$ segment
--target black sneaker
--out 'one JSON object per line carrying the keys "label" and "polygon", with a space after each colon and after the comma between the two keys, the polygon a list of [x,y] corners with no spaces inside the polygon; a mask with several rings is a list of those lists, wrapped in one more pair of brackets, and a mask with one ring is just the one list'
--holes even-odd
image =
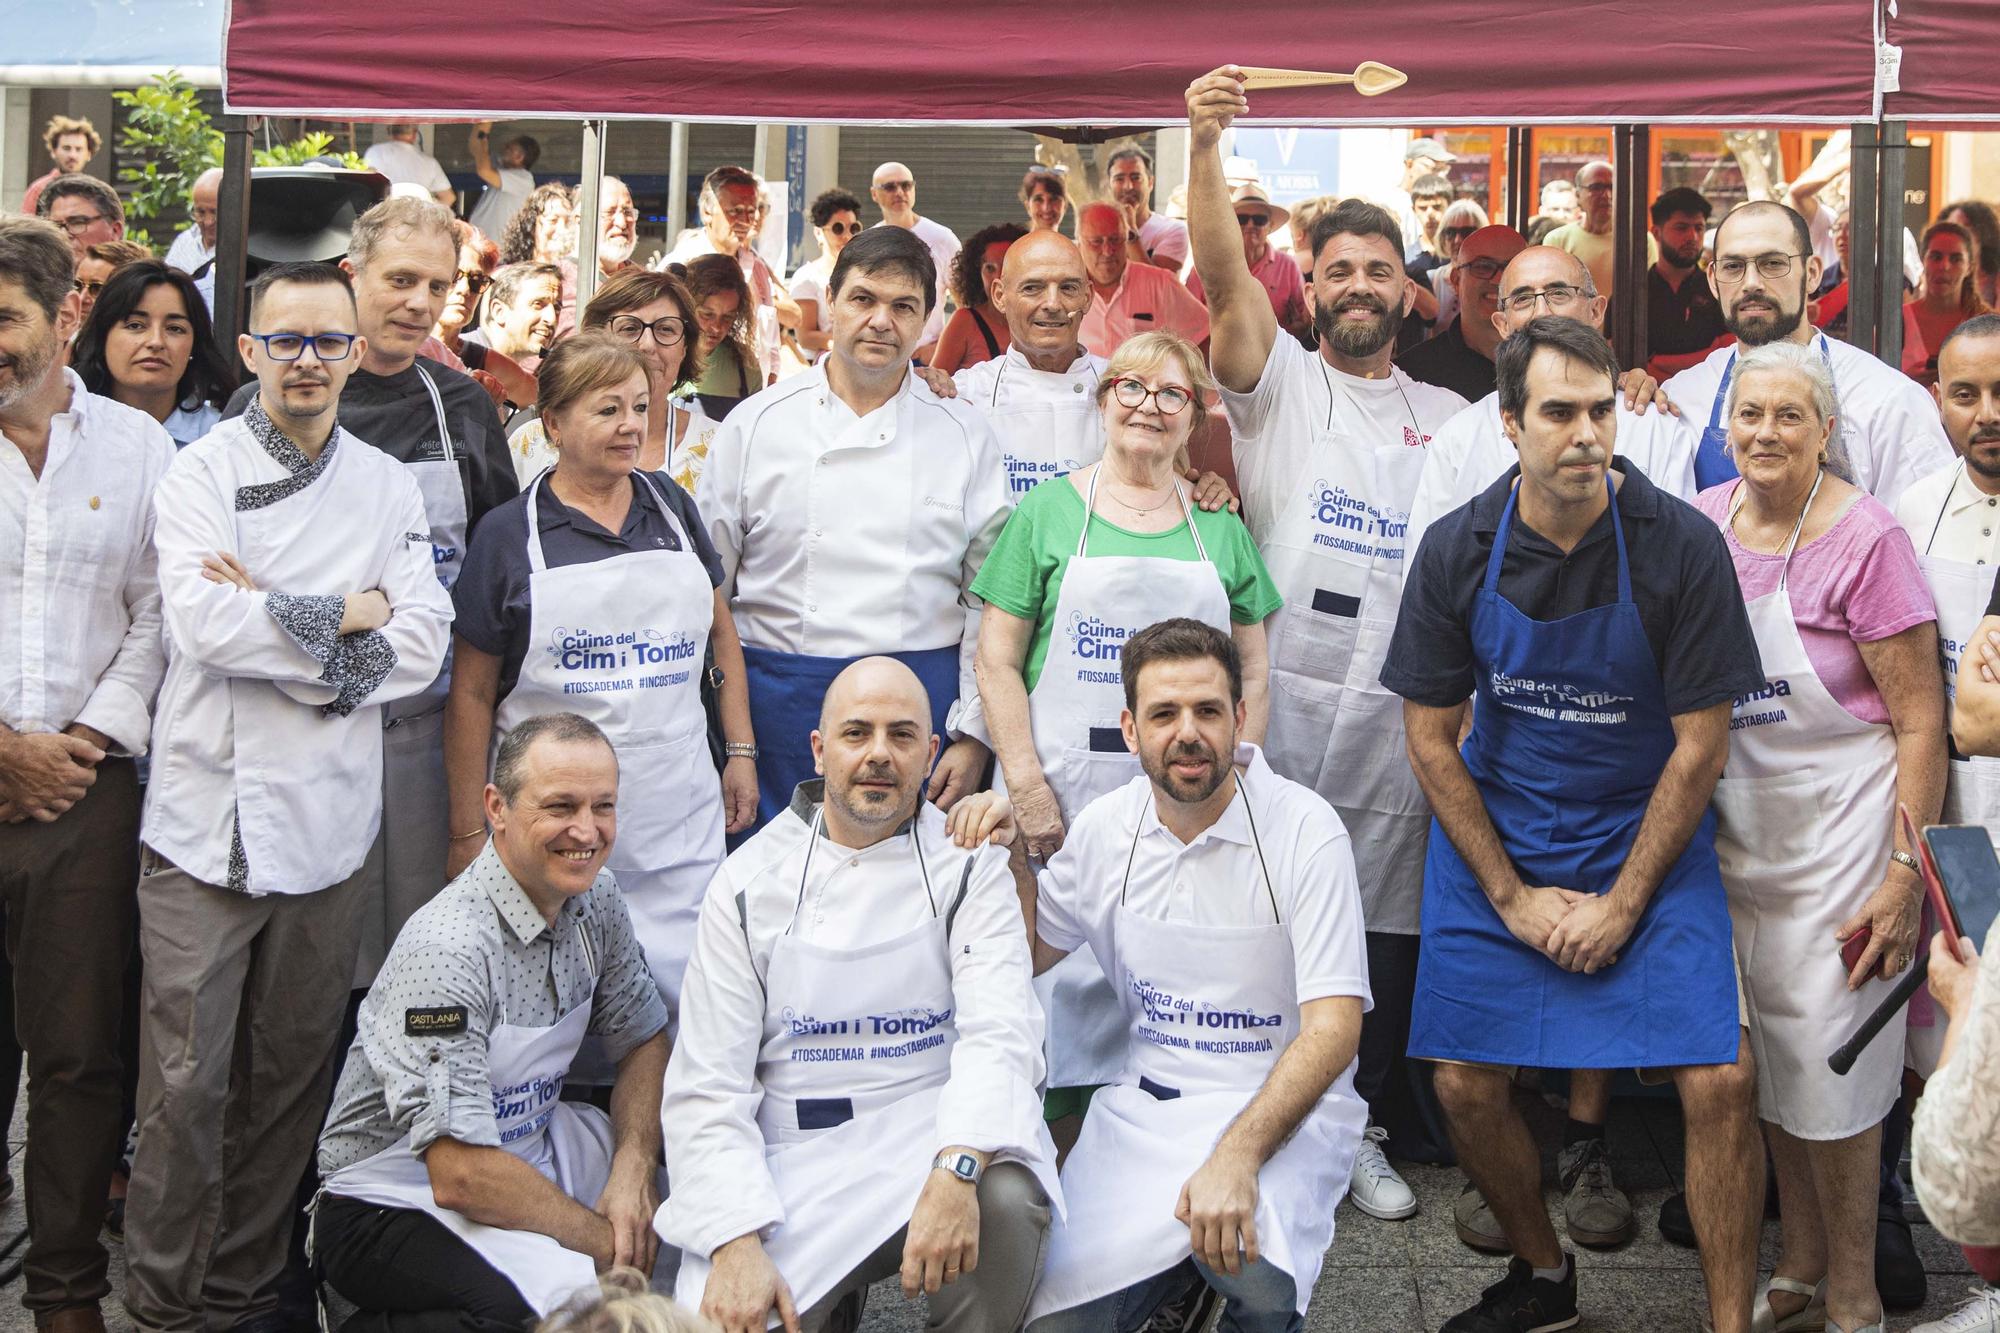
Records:
{"label": "black sneaker", "polygon": [[1580,1322],[1577,1310],[1577,1270],[1574,1256],[1566,1255],[1567,1276],[1558,1282],[1536,1277],[1530,1263],[1519,1258],[1510,1259],[1506,1276],[1499,1282],[1485,1289],[1478,1304],[1454,1316],[1444,1324],[1440,1333],[1549,1333],[1574,1327]]}
{"label": "black sneaker", "polygon": [[1900,1313],[1917,1309],[1925,1303],[1927,1296],[1927,1278],[1923,1264],[1915,1250],[1909,1223],[1896,1205],[1882,1204],[1878,1206],[1878,1223],[1875,1235],[1875,1271],[1878,1296],[1887,1310]]}
{"label": "black sneaker", "polygon": [[1221,1300],[1219,1296],[1197,1273],[1190,1287],[1158,1308],[1142,1328],[1142,1333],[1193,1333],[1206,1327]]}

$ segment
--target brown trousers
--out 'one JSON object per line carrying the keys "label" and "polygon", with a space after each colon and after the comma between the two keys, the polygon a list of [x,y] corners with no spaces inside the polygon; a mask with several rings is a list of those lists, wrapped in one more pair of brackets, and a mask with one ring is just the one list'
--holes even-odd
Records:
{"label": "brown trousers", "polygon": [[108,1257],[100,1238],[110,1180],[122,1148],[122,993],[135,930],[141,796],[134,760],[106,758],[85,797],[53,823],[0,824],[0,892],[6,911],[6,953],[13,969],[16,1031],[27,1058],[28,1096],[25,1184],[29,1245],[24,1262],[26,1308],[39,1313],[95,1304],[108,1294]]}

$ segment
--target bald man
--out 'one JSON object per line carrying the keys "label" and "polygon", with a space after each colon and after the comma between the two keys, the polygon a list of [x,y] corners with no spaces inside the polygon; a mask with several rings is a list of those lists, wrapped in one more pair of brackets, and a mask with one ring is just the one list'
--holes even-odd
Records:
{"label": "bald man", "polygon": [[1130,262],[1123,215],[1111,204],[1092,203],[1078,211],[1078,242],[1091,286],[1091,303],[1080,328],[1079,339],[1092,353],[1108,359],[1125,340],[1138,333],[1159,330],[1173,331],[1200,345],[1205,343],[1210,332],[1207,308],[1167,270]]}
{"label": "bald man", "polygon": [[213,262],[217,233],[219,189],[223,174],[220,168],[212,168],[200,173],[192,187],[189,211],[191,224],[178,235],[167,253],[166,263],[196,277],[202,276]]}
{"label": "bald man", "polygon": [[885,162],[876,169],[872,178],[870,194],[884,215],[877,226],[894,225],[913,232],[930,250],[935,264],[937,295],[916,350],[915,359],[927,363],[945,323],[948,291],[946,279],[955,257],[962,247],[959,239],[949,228],[916,212],[916,186],[913,174],[907,166],[898,162]]}
{"label": "bald man", "polygon": [[673,1192],[655,1220],[660,1237],[684,1251],[675,1297],[733,1333],[762,1333],[773,1311],[807,1331],[854,1327],[866,1286],[900,1272],[905,1297],[929,1296],[928,1328],[974,1333],[1018,1329],[1036,1280],[1057,1187],[1054,1150],[1041,1120],[1042,1014],[1033,998],[1025,922],[1004,848],[982,844],[1006,815],[986,802],[951,820],[923,800],[924,781],[939,747],[923,685],[901,662],[878,656],[850,664],[829,686],[811,743],[821,780],[800,784],[790,807],[730,855],[708,891],[683,987],[680,1038],[668,1067],[662,1117]]}
{"label": "bald man", "polygon": [[[1408,549],[1414,552],[1428,528],[1438,519],[1476,496],[1517,462],[1517,450],[1502,431],[1497,392],[1489,392],[1443,424],[1430,443],[1409,517]],[[1520,249],[1496,281],[1487,322],[1493,331],[1493,346],[1540,315],[1573,317],[1601,332],[1606,302],[1583,259],[1550,245]],[[1624,376],[1615,437],[1617,454],[1639,468],[1660,490],[1691,501],[1696,489],[1693,466],[1695,437],[1644,371],[1635,369]],[[1465,242],[1468,247],[1483,233],[1508,229],[1488,227]]]}
{"label": "bald man", "polygon": [[1516,229],[1505,225],[1491,225],[1479,229],[1461,243],[1448,278],[1457,295],[1459,308],[1451,325],[1395,359],[1397,365],[1416,381],[1448,389],[1473,403],[1495,391],[1494,355],[1502,334],[1496,320],[1501,277],[1508,263],[1527,248],[1527,241]]}

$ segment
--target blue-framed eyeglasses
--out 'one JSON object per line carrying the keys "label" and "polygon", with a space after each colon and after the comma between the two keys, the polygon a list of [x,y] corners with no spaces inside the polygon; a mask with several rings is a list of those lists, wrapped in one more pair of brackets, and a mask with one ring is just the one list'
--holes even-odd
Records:
{"label": "blue-framed eyeglasses", "polygon": [[332,332],[309,335],[289,332],[264,333],[250,333],[246,335],[260,342],[266,355],[275,362],[296,362],[310,345],[316,358],[323,362],[337,362],[347,358],[358,335]]}

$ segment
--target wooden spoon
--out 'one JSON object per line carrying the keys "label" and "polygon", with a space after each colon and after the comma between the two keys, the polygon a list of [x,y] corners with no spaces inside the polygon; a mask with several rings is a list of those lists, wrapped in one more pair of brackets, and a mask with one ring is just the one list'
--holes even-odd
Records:
{"label": "wooden spoon", "polygon": [[1376,61],[1363,61],[1351,74],[1272,67],[1242,67],[1245,75],[1244,88],[1250,90],[1342,85],[1352,84],[1359,95],[1372,97],[1402,87],[1409,78],[1404,72]]}

